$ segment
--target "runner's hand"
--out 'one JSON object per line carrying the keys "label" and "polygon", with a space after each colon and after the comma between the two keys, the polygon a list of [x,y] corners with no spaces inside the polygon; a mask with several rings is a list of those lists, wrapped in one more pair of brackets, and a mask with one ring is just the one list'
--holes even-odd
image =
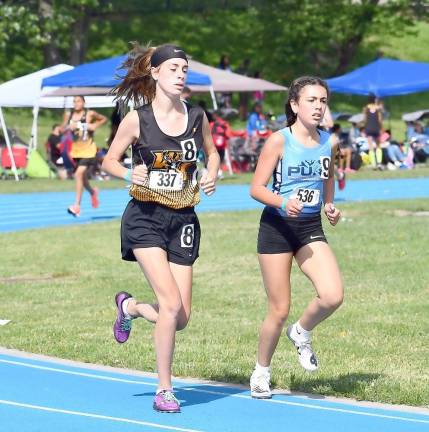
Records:
{"label": "runner's hand", "polygon": [[341,216],[341,214],[340,210],[335,207],[333,203],[326,203],[324,206],[324,210],[325,214],[329,221],[331,225],[335,226],[339,220]]}
{"label": "runner's hand", "polygon": [[295,198],[292,198],[287,201],[286,208],[286,212],[288,216],[293,217],[297,217],[301,211],[303,207],[303,205],[299,200]]}
{"label": "runner's hand", "polygon": [[204,171],[200,180],[200,186],[204,193],[208,196],[212,195],[215,191],[216,187],[216,177],[214,178],[210,176],[208,170],[204,170]]}
{"label": "runner's hand", "polygon": [[147,180],[148,174],[148,170],[146,165],[144,164],[143,164],[135,166],[132,170],[132,174],[131,179],[133,184],[139,185],[143,185],[146,180]]}

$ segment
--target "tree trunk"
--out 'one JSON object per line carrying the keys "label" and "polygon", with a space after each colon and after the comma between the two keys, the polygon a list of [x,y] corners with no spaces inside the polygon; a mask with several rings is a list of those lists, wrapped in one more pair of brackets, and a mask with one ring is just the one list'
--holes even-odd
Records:
{"label": "tree trunk", "polygon": [[81,7],[81,13],[77,17],[72,27],[71,36],[70,61],[70,65],[77,65],[83,63],[85,59],[87,47],[87,36],[89,28],[89,23],[90,21],[89,14],[85,7]]}
{"label": "tree trunk", "polygon": [[364,34],[360,34],[351,38],[347,41],[339,48],[339,52],[338,57],[339,59],[338,64],[334,72],[333,71],[333,76],[343,75],[348,69],[350,63],[354,57],[361,42]]}
{"label": "tree trunk", "polygon": [[[63,62],[55,39],[52,34],[45,34],[45,36],[48,41],[43,47],[44,63],[45,67],[52,66]],[[45,22],[51,20],[53,16],[53,9],[52,0],[39,0],[39,11],[41,18],[42,29]]]}
{"label": "tree trunk", "polygon": [[355,33],[339,47],[338,64],[332,75],[334,76],[341,75],[346,72],[352,59],[354,58],[359,47],[367,30],[371,25],[376,13],[376,9],[380,0],[369,0],[360,17],[356,22]]}

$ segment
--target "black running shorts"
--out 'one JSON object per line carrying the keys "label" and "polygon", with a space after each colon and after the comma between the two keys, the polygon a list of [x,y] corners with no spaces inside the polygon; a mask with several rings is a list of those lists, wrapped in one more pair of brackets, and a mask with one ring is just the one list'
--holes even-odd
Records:
{"label": "black running shorts", "polygon": [[132,199],[128,204],[122,217],[121,230],[121,245],[122,259],[129,261],[136,261],[133,250],[137,248],[159,247],[166,251],[168,261],[177,264],[191,266],[199,256],[200,231],[200,225],[196,214],[193,208],[188,208],[176,210],[154,203],[140,201]]}
{"label": "black running shorts", "polygon": [[299,249],[308,244],[317,241],[327,242],[322,226],[320,213],[314,216],[299,217],[299,218],[284,217],[272,213],[268,208],[265,208],[261,216],[258,238],[257,251],[261,254],[296,253]]}
{"label": "black running shorts", "polygon": [[88,166],[86,167],[95,166],[97,163],[97,161],[95,157],[93,158],[73,158],[74,161],[76,165],[75,166],[76,168],[80,166]]}

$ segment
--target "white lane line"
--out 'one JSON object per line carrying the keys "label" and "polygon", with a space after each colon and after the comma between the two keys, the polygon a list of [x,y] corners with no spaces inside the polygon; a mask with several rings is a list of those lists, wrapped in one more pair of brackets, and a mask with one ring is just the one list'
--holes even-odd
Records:
{"label": "white lane line", "polygon": [[123,423],[135,424],[137,425],[154,427],[156,428],[170,430],[184,432],[203,432],[198,430],[192,429],[187,429],[173,426],[169,426],[150,422],[143,421],[124,418],[107,416],[83,412],[66,410],[36,405],[21,403],[5,400],[0,400],[0,404],[43,411],[72,415],[112,421]]}
{"label": "white lane line", "polygon": [[103,380],[110,381],[128,383],[132,384],[147,385],[156,387],[158,383],[124,379],[94,374],[73,371],[37,365],[29,364],[22,362],[0,359],[0,363],[6,363],[30,368],[62,373],[72,375],[74,375]]}
{"label": "white lane line", "polygon": [[[355,410],[322,406],[309,403],[303,403],[274,399],[261,399],[262,402],[273,403],[292,406],[296,406],[311,409],[345,413],[364,416],[404,421],[407,422],[429,424],[429,420],[381,414]],[[94,374],[71,371],[30,364],[27,363],[0,359],[0,363],[7,363],[32,368],[67,374],[74,375],[103,380],[128,383],[132,384],[147,385],[156,387],[157,383],[148,382],[117,378]],[[192,391],[201,393],[232,397],[251,400],[255,400],[250,395],[238,394],[233,394],[226,392],[202,389],[191,387],[177,387],[178,390]],[[381,409],[379,408],[373,408],[369,407],[368,409]],[[382,409],[386,411],[388,409]]]}

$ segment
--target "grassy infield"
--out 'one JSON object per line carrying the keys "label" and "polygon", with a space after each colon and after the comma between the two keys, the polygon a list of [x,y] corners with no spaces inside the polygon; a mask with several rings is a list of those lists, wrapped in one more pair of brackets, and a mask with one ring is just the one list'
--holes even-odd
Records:
{"label": "grassy infield", "polygon": [[[429,337],[427,245],[429,241],[428,218],[414,213],[429,210],[428,200],[342,204],[345,218],[336,228],[326,227],[327,234],[341,266],[346,290],[345,305],[315,331],[314,344],[321,361],[321,371],[311,375],[303,372],[298,364],[295,351],[285,337],[281,340],[273,365],[274,386],[295,390],[422,406],[429,406]],[[121,347],[112,340],[111,327],[114,314],[113,295],[117,291],[124,288],[144,300],[154,297],[136,265],[120,261],[119,253],[119,221],[105,223],[0,234],[1,253],[0,270],[0,317],[12,319],[12,323],[0,328],[0,345],[60,357],[150,371],[155,370],[151,325],[141,321],[136,323],[130,342]],[[265,312],[266,303],[255,252],[259,211],[227,213],[205,213],[200,216],[203,232],[201,257],[196,263],[192,320],[187,330],[179,334],[174,366],[174,375],[247,383],[255,358],[258,329]],[[295,319],[314,293],[308,281],[295,268],[293,272],[293,302],[290,319]],[[37,187],[37,183],[22,183],[24,189]]]}

